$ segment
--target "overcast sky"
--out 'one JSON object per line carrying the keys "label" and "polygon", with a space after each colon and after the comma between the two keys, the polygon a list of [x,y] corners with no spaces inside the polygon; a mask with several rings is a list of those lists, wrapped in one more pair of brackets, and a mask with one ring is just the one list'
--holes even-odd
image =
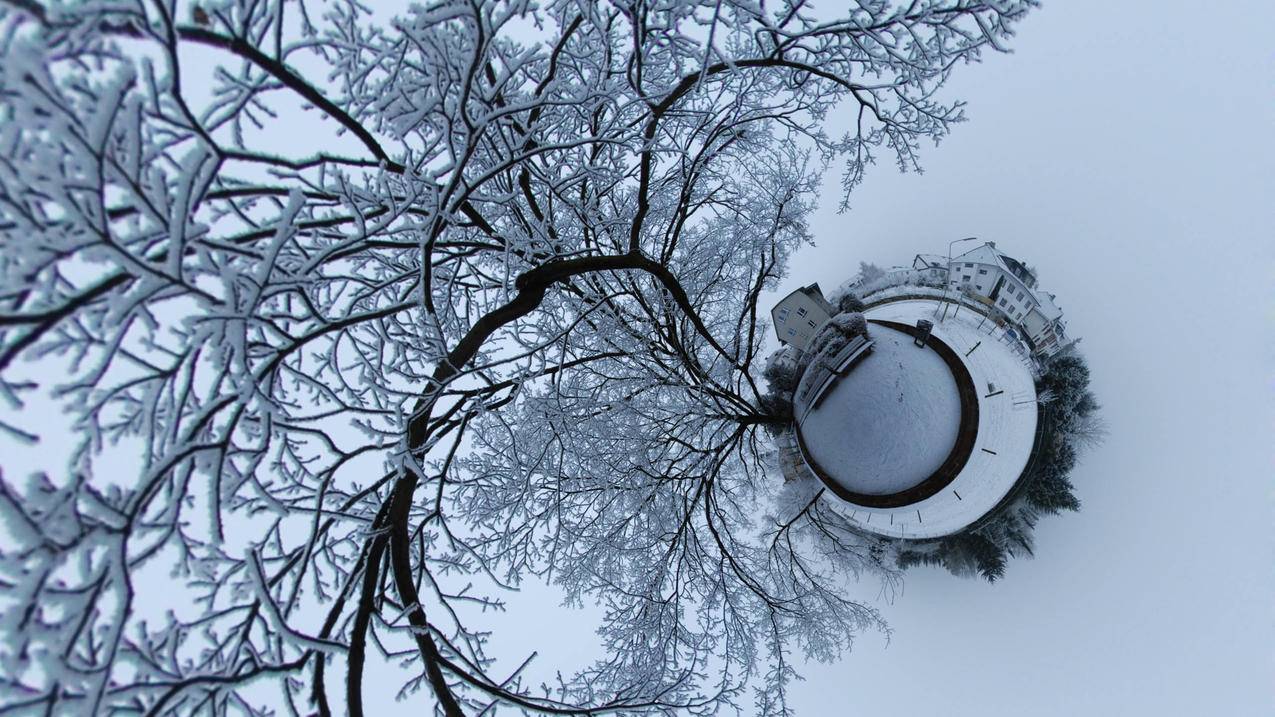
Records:
{"label": "overcast sky", "polygon": [[[815,280],[830,290],[854,273],[859,262],[908,263],[916,252],[943,253],[950,239],[976,235],[1038,268],[1042,285],[1055,293],[1093,371],[1093,385],[1111,429],[1107,444],[1084,457],[1073,478],[1083,511],[1044,520],[1037,529],[1037,558],[1011,561],[1003,580],[993,585],[925,567],[908,571],[903,594],[880,606],[893,631],[890,642],[871,634],[837,664],[809,666],[795,697],[801,715],[1275,715],[1275,543],[1273,536],[1275,338],[1275,105],[1271,3],[1112,2],[1055,0],[1022,23],[1013,55],[989,57],[983,65],[959,68],[944,96],[967,99],[969,119],[943,145],[924,154],[925,175],[900,175],[884,164],[870,173],[846,214],[837,214],[836,170],[813,228],[819,244],[798,254],[780,294]],[[595,653],[596,610],[566,611],[534,596],[544,609],[515,609],[488,622],[509,655],[537,649],[547,664],[578,665]],[[383,714],[400,682],[386,670],[382,689],[369,696]],[[876,584],[863,584],[861,600],[876,600]],[[419,703],[399,703],[403,714],[420,714]]]}
{"label": "overcast sky", "polygon": [[836,214],[834,183],[813,227],[819,245],[798,255],[783,292],[814,279],[831,290],[863,261],[905,263],[917,252],[945,253],[948,240],[975,234],[1038,268],[1043,287],[1055,292],[1086,357],[1111,430],[1107,444],[1085,457],[1073,476],[1083,511],[1042,521],[1035,560],[1011,562],[1004,580],[994,585],[955,578],[937,568],[909,570],[903,595],[882,608],[894,631],[889,643],[870,635],[842,663],[810,667],[798,692],[799,714],[994,715],[1275,715],[1275,553],[1272,532],[1275,282],[1275,154],[1271,3],[1106,2],[1052,1],[1022,24],[1013,54],[958,70],[948,94],[969,100],[969,121],[924,158],[925,175],[901,175],[882,165],[858,189],[849,214]]}

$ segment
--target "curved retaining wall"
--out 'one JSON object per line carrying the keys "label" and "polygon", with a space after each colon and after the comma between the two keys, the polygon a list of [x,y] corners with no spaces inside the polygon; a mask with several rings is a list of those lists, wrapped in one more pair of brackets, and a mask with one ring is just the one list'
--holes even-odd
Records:
{"label": "curved retaining wall", "polygon": [[[944,342],[931,335],[925,345],[936,352],[948,367],[956,382],[961,410],[956,441],[945,461],[928,477],[908,489],[890,494],[869,494],[857,493],[842,486],[814,461],[804,443],[799,424],[795,426],[797,442],[802,458],[814,474],[834,493],[850,503],[873,508],[895,508],[909,505],[933,496],[952,482],[961,471],[972,453],[977,436],[979,413],[976,389],[971,376],[960,357]],[[870,319],[869,323],[881,325],[912,335],[916,327],[894,321]]]}

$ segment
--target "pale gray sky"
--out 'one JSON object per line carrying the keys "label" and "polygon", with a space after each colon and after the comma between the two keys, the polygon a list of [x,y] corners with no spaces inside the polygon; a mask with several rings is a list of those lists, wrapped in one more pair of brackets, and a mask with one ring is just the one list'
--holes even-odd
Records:
{"label": "pale gray sky", "polygon": [[996,715],[1275,715],[1275,546],[1272,537],[1275,280],[1273,47],[1274,6],[1266,2],[1051,2],[1023,23],[1012,54],[957,70],[948,95],[968,99],[970,121],[924,158],[925,175],[899,175],[884,165],[868,176],[847,214],[835,213],[834,182],[813,226],[820,245],[797,256],[783,292],[813,279],[832,289],[863,261],[906,263],[916,251],[944,253],[948,240],[975,234],[1039,268],[1042,284],[1057,293],[1073,334],[1080,336],[1111,431],[1106,445],[1085,457],[1073,476],[1083,511],[1042,521],[1036,559],[1011,562],[1004,580],[994,585],[955,578],[938,569],[912,569],[902,595],[882,608],[894,631],[890,643],[870,635],[840,664],[808,667],[797,697],[799,714]]}
{"label": "pale gray sky", "polygon": [[[1083,511],[1044,520],[1037,529],[1037,559],[1012,561],[1003,580],[993,585],[922,567],[908,571],[903,594],[879,606],[894,631],[890,643],[870,634],[840,663],[809,666],[794,695],[800,715],[1270,715],[1275,714],[1275,547],[1273,536],[1275,341],[1275,181],[1274,5],[1267,2],[1108,2],[1052,0],[1022,24],[1011,56],[992,56],[982,65],[958,68],[944,96],[968,99],[970,120],[942,145],[923,154],[926,175],[898,175],[886,163],[872,170],[846,214],[837,214],[836,168],[814,227],[819,245],[797,254],[783,292],[814,280],[831,289],[855,272],[859,262],[907,263],[916,252],[942,253],[950,239],[976,235],[1039,268],[1043,286],[1055,291],[1093,371],[1093,383],[1112,431],[1106,445],[1085,457],[1073,476]],[[488,621],[503,657],[539,650],[542,665],[569,670],[596,656],[597,609],[557,609],[550,591],[534,590]],[[378,713],[421,714],[420,702],[393,703],[400,676],[374,656],[369,704]],[[876,601],[876,584],[863,584],[860,599]]]}

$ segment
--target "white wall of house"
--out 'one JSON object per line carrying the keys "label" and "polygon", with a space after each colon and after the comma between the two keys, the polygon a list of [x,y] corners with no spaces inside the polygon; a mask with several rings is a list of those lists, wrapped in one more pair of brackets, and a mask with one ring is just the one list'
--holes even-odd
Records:
{"label": "white wall of house", "polygon": [[793,292],[776,304],[772,311],[772,318],[776,333],[780,341],[804,351],[818,331],[832,316],[834,310],[822,296],[815,287],[812,295],[810,286]]}
{"label": "white wall of house", "polygon": [[[1063,313],[1054,304],[1050,296],[1034,287],[1035,277],[1024,274],[1024,268],[1012,261],[1003,261],[1001,255],[991,242],[957,256],[951,262],[949,287],[954,290],[964,290],[1000,311],[1012,322],[1020,326],[1039,351],[1049,355],[1059,348],[1061,327],[1058,321]],[[931,271],[933,262],[918,254],[914,267],[924,263]],[[1008,270],[1008,266],[1014,266],[1018,273]]]}

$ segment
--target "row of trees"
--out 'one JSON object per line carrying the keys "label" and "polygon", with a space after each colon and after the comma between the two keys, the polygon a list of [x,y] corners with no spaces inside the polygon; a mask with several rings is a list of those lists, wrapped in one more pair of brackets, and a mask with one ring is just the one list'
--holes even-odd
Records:
{"label": "row of trees", "polygon": [[[781,524],[756,516],[775,484],[760,426],[772,419],[755,377],[763,341],[756,301],[782,277],[788,256],[809,239],[806,222],[823,169],[839,161],[847,194],[881,154],[904,168],[962,117],[960,103],[938,99],[951,70],[1001,46],[1032,0],[861,2],[838,17],[823,17],[801,2],[433,2],[387,22],[353,1],[225,0],[193,8],[164,0],[77,4],[6,0],[0,10],[0,387],[4,439],[32,450],[70,435],[69,450],[29,453],[43,473],[33,481],[6,459],[0,485],[4,606],[0,613],[0,710],[10,714],[364,713],[371,663],[397,664],[404,697],[452,717],[502,707],[535,714],[707,713],[752,698],[756,714],[786,714],[795,653],[831,660],[880,617],[844,592],[846,578],[887,567],[852,540],[804,544],[798,532],[818,519],[816,506]],[[573,603],[601,604],[600,661],[541,670],[506,655],[484,626],[484,611],[504,607],[503,591],[535,578],[556,583]],[[827,131],[832,113],[851,118],[845,135]],[[40,422],[44,405],[64,411],[65,423]]]}

